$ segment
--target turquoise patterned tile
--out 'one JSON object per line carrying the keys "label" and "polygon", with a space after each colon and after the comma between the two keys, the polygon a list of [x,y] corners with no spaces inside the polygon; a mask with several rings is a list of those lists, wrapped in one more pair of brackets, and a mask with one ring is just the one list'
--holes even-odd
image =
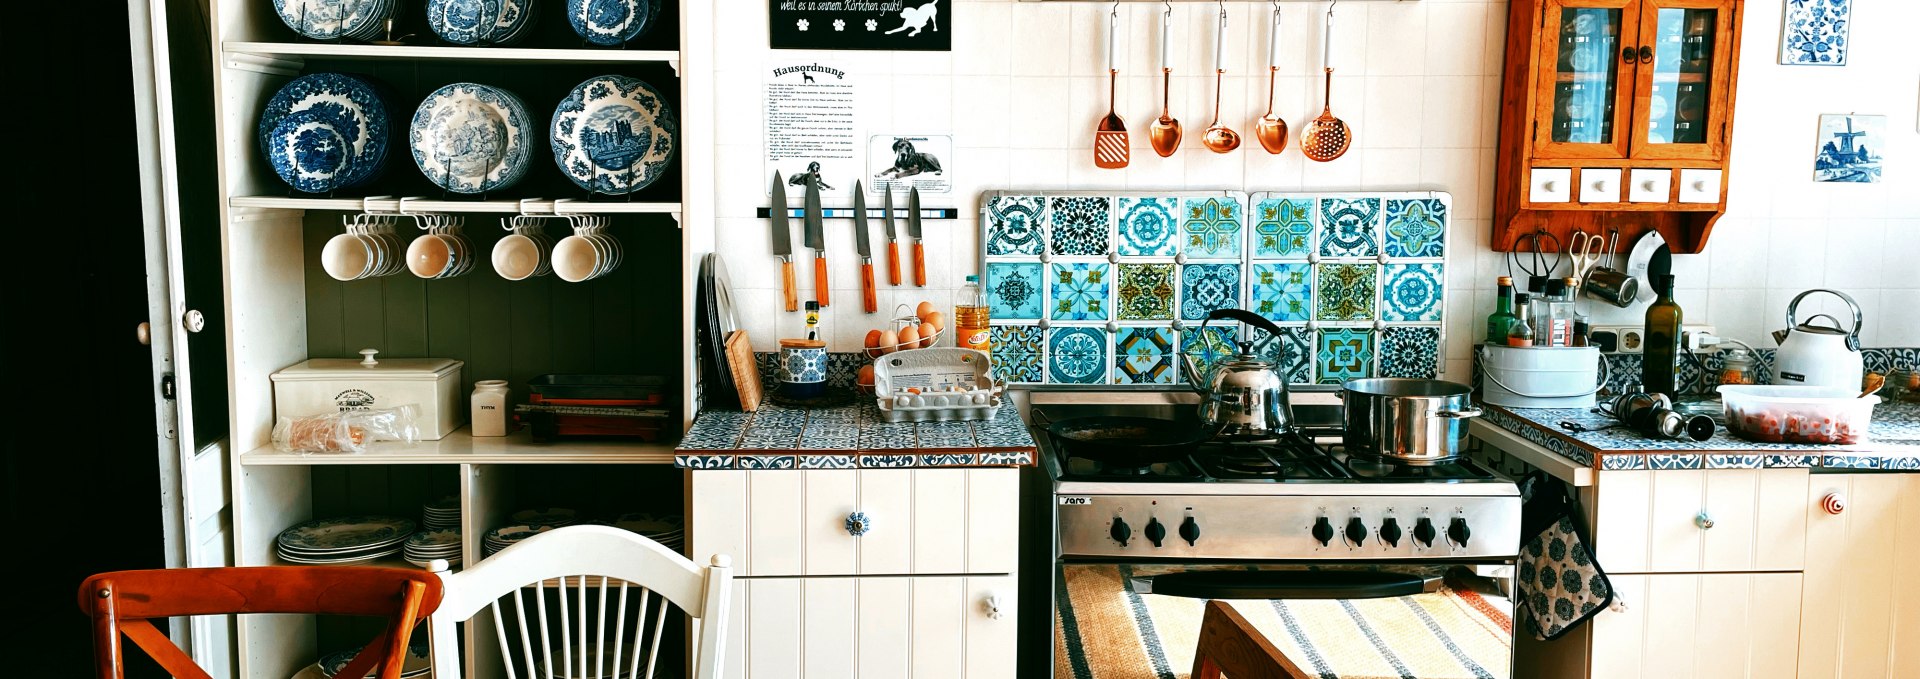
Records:
{"label": "turquoise patterned tile", "polygon": [[1113,384],[1174,384],[1175,380],[1177,359],[1174,351],[1174,331],[1169,327],[1124,327],[1116,334],[1115,355],[1115,367],[1112,379]]}
{"label": "turquoise patterned tile", "polygon": [[1060,384],[1101,384],[1106,382],[1107,366],[1107,336],[1103,328],[1077,327],[1058,327],[1050,329],[1047,356],[1049,382]]}
{"label": "turquoise patterned tile", "polygon": [[1046,199],[1039,196],[997,196],[989,201],[986,237],[986,253],[988,257],[1005,256],[1039,256],[1042,246],[1042,217]]}
{"label": "turquoise patterned tile", "polygon": [[1210,378],[1214,367],[1220,361],[1236,356],[1237,350],[1234,341],[1235,336],[1231,328],[1219,326],[1189,327],[1180,333],[1180,351],[1193,359],[1199,374],[1188,374],[1183,368],[1181,377],[1191,382],[1195,380],[1205,384]]}
{"label": "turquoise patterned tile", "polygon": [[1394,258],[1439,258],[1444,256],[1448,216],[1446,203],[1438,198],[1420,199],[1389,199],[1385,201],[1386,210],[1384,247],[1386,256]]}
{"label": "turquoise patterned tile", "polygon": [[1378,256],[1380,250],[1378,234],[1381,198],[1330,198],[1320,200],[1319,255],[1327,257],[1355,257],[1370,258]]}
{"label": "turquoise patterned tile", "polygon": [[991,262],[986,264],[986,276],[985,291],[989,298],[990,312],[994,319],[1023,320],[1038,320],[1042,318],[1043,295],[1042,266],[1039,262]]}
{"label": "turquoise patterned tile", "polygon": [[1288,326],[1283,328],[1278,342],[1263,330],[1255,329],[1251,333],[1254,339],[1253,350],[1265,360],[1273,361],[1279,368],[1284,379],[1290,384],[1312,383],[1314,347],[1314,331],[1304,327]]}
{"label": "turquoise patterned tile", "polygon": [[1183,201],[1184,218],[1181,223],[1181,234],[1184,240],[1183,252],[1189,259],[1240,259],[1245,235],[1244,217],[1239,200],[1229,197],[1211,197],[1207,198],[1188,198]]}
{"label": "turquoise patterned tile", "polygon": [[1174,264],[1143,264],[1121,263],[1118,267],[1117,295],[1118,299],[1118,316],[1120,320],[1174,320]]}
{"label": "turquoise patterned tile", "polygon": [[1015,326],[997,325],[990,328],[993,365],[1000,376],[1010,382],[1037,383],[1044,381],[1043,359],[1044,333],[1038,326],[1028,325]]}
{"label": "turquoise patterned tile", "polygon": [[1219,263],[1189,264],[1180,265],[1181,287],[1180,318],[1188,320],[1203,320],[1212,310],[1240,307],[1241,277],[1241,263]]}
{"label": "turquoise patterned tile", "polygon": [[1106,256],[1111,250],[1111,213],[1112,199],[1104,196],[1092,197],[1052,197],[1047,216],[1050,226],[1047,234],[1051,252],[1056,255]]}
{"label": "turquoise patterned tile", "polygon": [[1312,304],[1311,283],[1312,265],[1304,263],[1254,263],[1252,267],[1251,286],[1252,312],[1275,322],[1307,321],[1311,318]]}
{"label": "turquoise patterned tile", "polygon": [[1376,305],[1375,300],[1378,281],[1378,264],[1328,264],[1316,264],[1317,302],[1314,315],[1316,321],[1355,321],[1372,320],[1375,316]]}
{"label": "turquoise patterned tile", "polygon": [[1440,329],[1436,327],[1387,327],[1381,334],[1379,355],[1380,375],[1386,377],[1421,378],[1431,379],[1437,376],[1440,353]]}
{"label": "turquoise patterned tile", "polygon": [[1172,257],[1178,250],[1176,211],[1178,207],[1176,198],[1139,198],[1123,197],[1118,200],[1118,255],[1125,257]]}
{"label": "turquoise patterned tile", "polygon": [[1254,236],[1254,258],[1259,259],[1305,259],[1311,252],[1313,200],[1309,198],[1263,198],[1257,203]]}
{"label": "turquoise patterned tile", "polygon": [[1440,320],[1444,285],[1443,265],[1437,263],[1417,264],[1396,264],[1385,264],[1381,315],[1382,319],[1391,322],[1431,322]]}
{"label": "turquoise patterned tile", "polygon": [[1078,262],[1068,263],[1055,261],[1047,266],[1052,308],[1050,313],[1053,320],[1083,321],[1106,321],[1112,316],[1112,293],[1111,264],[1104,262]]}
{"label": "turquoise patterned tile", "polygon": [[1317,340],[1316,363],[1316,380],[1322,384],[1341,384],[1348,380],[1365,378],[1374,376],[1374,331],[1369,328],[1320,329]]}

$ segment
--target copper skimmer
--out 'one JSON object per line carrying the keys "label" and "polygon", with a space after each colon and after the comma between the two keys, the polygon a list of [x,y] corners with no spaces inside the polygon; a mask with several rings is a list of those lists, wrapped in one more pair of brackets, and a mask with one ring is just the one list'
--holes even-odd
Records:
{"label": "copper skimmer", "polygon": [[1161,64],[1163,72],[1163,112],[1150,128],[1150,142],[1155,152],[1162,157],[1169,157],[1177,151],[1182,137],[1182,127],[1179,121],[1171,116],[1169,107],[1171,62],[1171,23],[1172,11],[1169,3],[1161,16]]}
{"label": "copper skimmer", "polygon": [[1342,156],[1350,147],[1353,134],[1345,122],[1330,113],[1331,83],[1333,72],[1330,61],[1333,26],[1333,5],[1330,3],[1325,23],[1325,35],[1323,39],[1323,63],[1325,67],[1325,101],[1322,114],[1308,123],[1302,133],[1301,148],[1304,155],[1314,161],[1329,162]]}
{"label": "copper skimmer", "polygon": [[1130,150],[1128,135],[1124,122],[1114,111],[1114,107],[1117,84],[1117,70],[1115,48],[1118,15],[1116,2],[1110,12],[1107,36],[1107,65],[1110,76],[1109,111],[1098,124],[1093,145],[1095,166],[1104,169],[1115,169],[1124,168],[1129,164]]}

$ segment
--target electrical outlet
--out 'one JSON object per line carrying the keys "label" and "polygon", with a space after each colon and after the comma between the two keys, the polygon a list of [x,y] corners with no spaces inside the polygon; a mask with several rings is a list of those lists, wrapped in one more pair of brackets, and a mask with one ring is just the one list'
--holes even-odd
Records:
{"label": "electrical outlet", "polygon": [[1639,354],[1644,352],[1644,326],[1596,326],[1593,332],[1612,332],[1617,338],[1614,349],[1615,353],[1631,354]]}
{"label": "electrical outlet", "polygon": [[1682,324],[1682,346],[1684,350],[1696,352],[1705,352],[1718,351],[1711,348],[1725,341],[1717,333],[1713,326],[1702,324]]}

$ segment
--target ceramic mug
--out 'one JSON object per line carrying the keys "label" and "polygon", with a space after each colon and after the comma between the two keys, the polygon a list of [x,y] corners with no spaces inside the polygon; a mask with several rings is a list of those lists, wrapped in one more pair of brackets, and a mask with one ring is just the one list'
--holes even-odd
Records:
{"label": "ceramic mug", "polygon": [[793,398],[814,398],[824,393],[826,385],[827,353],[824,342],[816,340],[781,340],[781,361],[778,373],[783,395]]}

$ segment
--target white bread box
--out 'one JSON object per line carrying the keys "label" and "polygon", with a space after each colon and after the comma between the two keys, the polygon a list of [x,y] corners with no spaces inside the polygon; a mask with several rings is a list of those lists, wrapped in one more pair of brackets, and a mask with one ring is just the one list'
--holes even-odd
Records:
{"label": "white bread box", "polygon": [[377,349],[360,350],[363,359],[311,359],[272,373],[276,417],[298,417],[342,411],[385,409],[413,403],[419,408],[419,416],[415,423],[423,440],[441,439],[465,423],[467,412],[461,397],[463,361],[442,358],[376,359]]}

